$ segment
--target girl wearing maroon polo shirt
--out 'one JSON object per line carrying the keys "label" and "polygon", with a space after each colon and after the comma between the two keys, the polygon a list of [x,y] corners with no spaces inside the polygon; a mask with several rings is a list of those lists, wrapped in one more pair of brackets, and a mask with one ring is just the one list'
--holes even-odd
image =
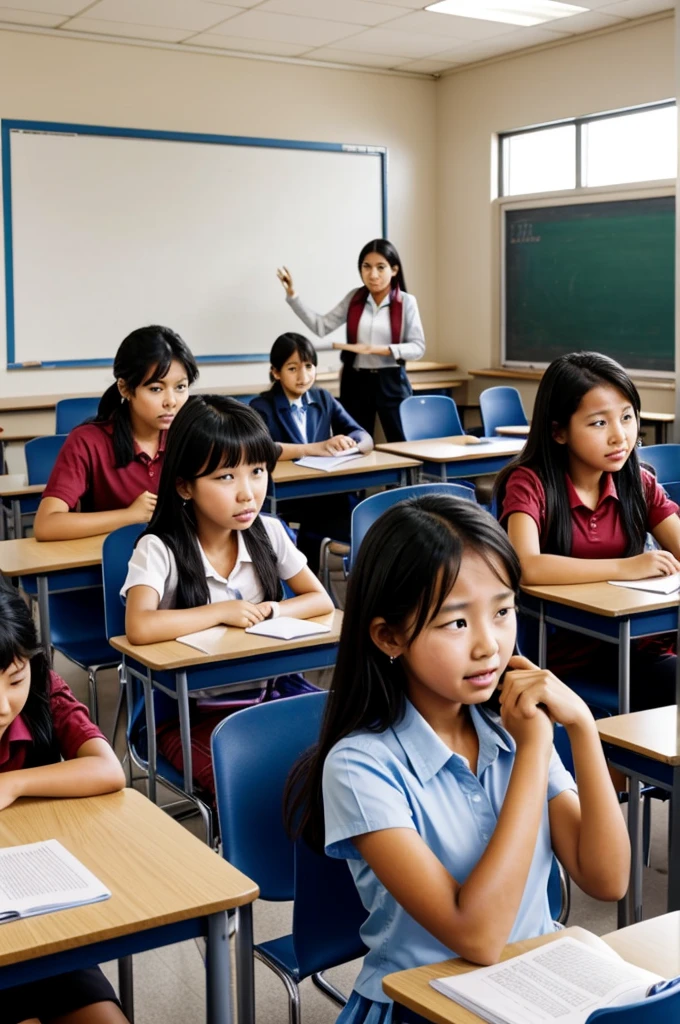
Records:
{"label": "girl wearing maroon polo shirt", "polygon": [[115,357],[113,369],[115,380],[102,397],[95,420],[75,428],[68,436],[55,463],[36,516],[34,533],[38,540],[72,539],[110,532],[126,524],[148,522],[154,510],[164,455],[167,429],[188,397],[188,389],[198,376],[198,369],[193,356],[183,340],[172,330],[157,325],[135,330],[123,341]]}
{"label": "girl wearing maroon polo shirt", "polygon": [[[113,751],[100,731],[90,720],[86,708],[76,700],[64,681],[49,669],[43,651],[39,648],[30,612],[16,591],[0,582],[0,812],[20,797],[68,797],[91,796],[117,791],[125,786],[124,773]],[[24,1021],[61,1024],[125,1024],[126,1020],[110,985],[98,967],[69,973],[5,990],[0,994],[0,1018],[3,1024],[17,1024]]]}
{"label": "girl wearing maroon polo shirt", "polygon": [[[558,358],[547,368],[539,387],[528,441],[522,453],[499,475],[496,491],[501,520],[521,560],[523,582],[532,585],[589,583],[598,581],[640,579],[680,572],[680,522],[677,505],[669,500],[651,473],[641,468],[636,453],[639,429],[640,396],[621,365],[598,353],[580,352]],[[618,675],[617,650],[611,645],[559,629],[548,638],[548,664],[561,679],[586,679],[616,687]],[[637,709],[675,703],[675,657],[672,652],[673,635],[634,642],[631,652],[631,708]],[[661,549],[644,551],[647,532],[652,534]]]}

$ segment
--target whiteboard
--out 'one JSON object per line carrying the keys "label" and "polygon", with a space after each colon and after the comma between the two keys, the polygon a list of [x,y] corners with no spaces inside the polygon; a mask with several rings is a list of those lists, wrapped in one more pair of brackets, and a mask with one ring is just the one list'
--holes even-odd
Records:
{"label": "whiteboard", "polygon": [[111,362],[119,343],[132,329],[155,322],[177,330],[201,362],[265,360],[275,338],[285,330],[305,330],[285,303],[285,292],[275,277],[276,267],[284,263],[293,272],[296,288],[310,306],[325,313],[360,281],[356,267],[359,252],[368,239],[385,236],[385,149],[372,147],[197,135],[4,121],[2,137],[8,368],[98,365]]}

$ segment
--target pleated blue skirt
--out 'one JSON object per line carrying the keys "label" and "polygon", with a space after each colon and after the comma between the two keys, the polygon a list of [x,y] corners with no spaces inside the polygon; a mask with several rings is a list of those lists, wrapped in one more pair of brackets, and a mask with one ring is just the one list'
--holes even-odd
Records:
{"label": "pleated blue skirt", "polygon": [[402,1007],[395,1007],[392,1002],[381,1002],[373,1001],[353,991],[347,1003],[337,1019],[336,1024],[411,1024],[427,1023],[423,1018]]}

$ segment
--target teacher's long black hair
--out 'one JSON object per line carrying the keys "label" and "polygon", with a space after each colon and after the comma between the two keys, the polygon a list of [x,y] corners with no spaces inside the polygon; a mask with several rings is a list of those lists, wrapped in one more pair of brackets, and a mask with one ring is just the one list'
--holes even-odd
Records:
{"label": "teacher's long black hair", "polygon": [[374,239],[364,245],[360,253],[358,261],[358,268],[361,276],[363,262],[368,254],[375,253],[382,255],[391,267],[398,266],[399,269],[392,282],[393,285],[397,284],[402,292],[407,291],[402,263],[398,253],[396,249],[392,243],[386,239],[381,238]]}

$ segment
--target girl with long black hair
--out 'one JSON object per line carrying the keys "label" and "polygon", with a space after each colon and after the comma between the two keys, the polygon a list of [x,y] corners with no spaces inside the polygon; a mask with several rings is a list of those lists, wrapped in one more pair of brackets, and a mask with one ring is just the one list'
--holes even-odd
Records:
{"label": "girl with long black hair", "polygon": [[179,335],[165,326],[148,326],[134,331],[120,344],[113,366],[115,380],[102,397],[95,419],[71,431],[58,456],[44,492],[35,521],[35,535],[38,540],[74,539],[109,532],[126,524],[147,522],[153,513],[164,456],[167,430],[189,395],[188,389],[198,376],[198,369],[192,353]]}
{"label": "girl with long black hair", "polygon": [[[637,447],[639,431],[640,399],[635,386],[622,366],[600,353],[576,352],[551,362],[539,385],[529,436],[523,452],[500,473],[495,487],[500,517],[520,558],[523,582],[535,585],[642,579],[680,571],[680,522],[677,505],[670,501],[651,473],[640,466]],[[548,664],[566,680],[591,680],[615,690],[618,676],[617,651],[609,644],[559,630],[549,637]],[[672,637],[661,637],[632,644],[631,699],[634,709],[675,702],[675,661]],[[651,533],[659,546],[658,550],[645,551],[646,533]]]}
{"label": "girl with long black hair", "polygon": [[405,369],[405,361],[422,359],[425,349],[424,335],[416,298],[407,291],[401,259],[395,247],[387,239],[373,239],[364,246],[359,254],[358,268],[363,284],[361,288],[351,290],[332,311],[323,315],[314,312],[304,304],[295,290],[291,273],[285,266],[276,272],[286,291],[288,305],[313,333],[322,338],[346,323],[347,344],[336,343],[332,346],[341,350],[342,368],[339,401],[352,418],[368,433],[373,435],[377,412],[387,441],[404,440],[399,413],[399,404],[413,393]]}
{"label": "girl with long black hair", "polygon": [[[5,582],[0,582],[0,812],[21,797],[86,797],[117,791],[126,785],[123,770],[105,737],[91,721],[84,705],[77,701],[63,679],[49,669],[46,657],[38,642],[30,611],[17,592]],[[73,1024],[87,1020],[88,1024],[125,1024],[126,1020],[113,990],[99,968],[75,971],[2,991],[0,1016],[4,1024],[11,1024],[36,1019],[45,1024],[58,1019],[61,1024]]]}

